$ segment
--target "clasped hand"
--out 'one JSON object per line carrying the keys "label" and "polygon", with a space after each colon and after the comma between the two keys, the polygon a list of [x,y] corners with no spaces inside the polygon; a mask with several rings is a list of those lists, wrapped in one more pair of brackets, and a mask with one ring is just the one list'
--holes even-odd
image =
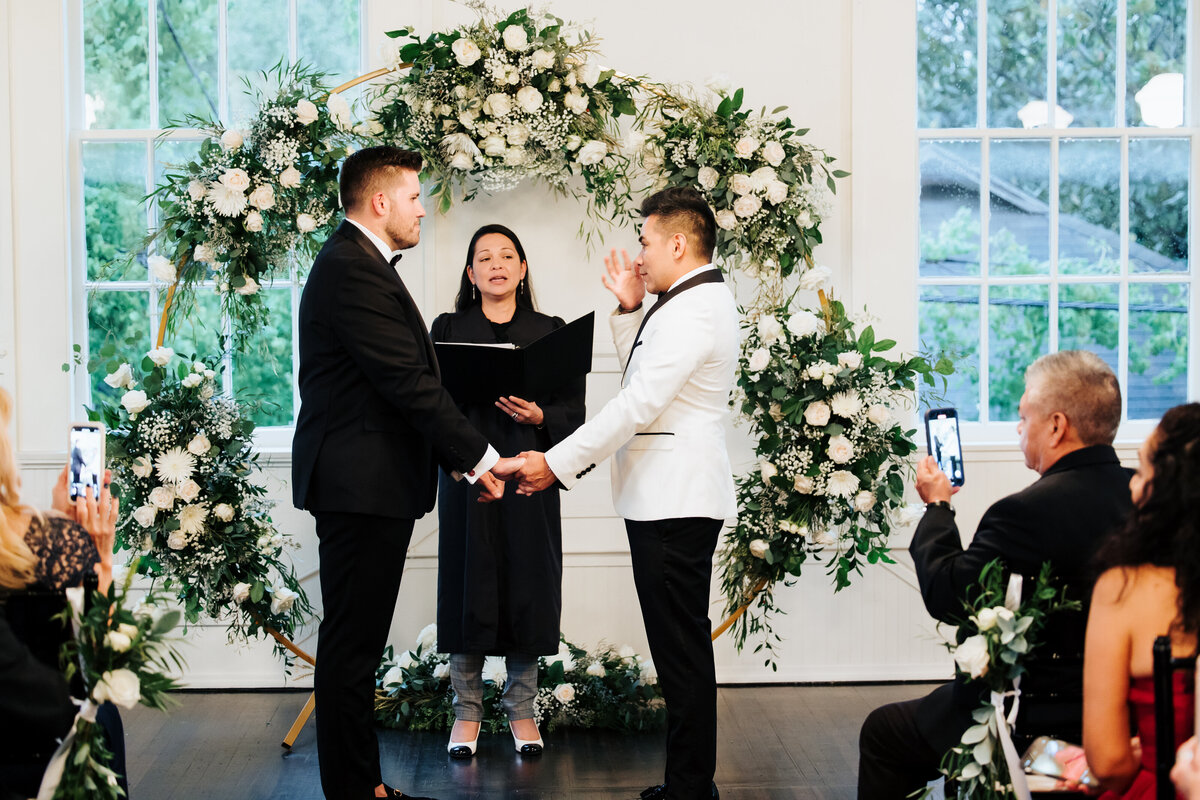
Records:
{"label": "clasped hand", "polygon": [[477,479],[482,489],[476,501],[483,503],[489,503],[499,500],[503,497],[505,482],[517,477],[518,472],[525,462],[523,455],[499,459],[490,471],[484,473]]}

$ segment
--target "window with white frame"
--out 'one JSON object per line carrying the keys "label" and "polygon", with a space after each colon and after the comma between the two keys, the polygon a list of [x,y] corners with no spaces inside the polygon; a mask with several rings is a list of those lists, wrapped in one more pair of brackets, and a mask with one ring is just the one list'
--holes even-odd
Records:
{"label": "window with white frame", "polygon": [[[197,152],[202,133],[185,129],[163,131],[169,124],[186,124],[189,117],[217,119],[226,127],[239,127],[254,111],[246,86],[258,84],[275,63],[301,60],[328,73],[332,85],[361,74],[364,61],[361,0],[75,0],[72,11],[73,108],[70,140],[74,205],[74,257],[84,300],[76,310],[77,325],[86,327],[88,353],[106,355],[116,352],[136,359],[153,345],[167,288],[148,274],[144,239],[156,222],[156,209],[144,200],[172,164],[186,163]],[[294,315],[303,281],[293,264],[289,277],[264,288],[271,317],[253,354],[226,356],[225,389],[259,403],[258,423],[269,426],[292,425],[295,409]],[[220,303],[215,291],[197,293],[196,305],[167,342],[179,353],[206,356],[220,351]],[[114,392],[98,374],[82,389],[93,398]]]}
{"label": "window with white frame", "polygon": [[917,0],[918,137],[920,177],[919,331],[924,347],[951,350],[959,366],[945,399],[965,419],[984,423],[1016,420],[1025,366],[1041,354],[1067,349],[1088,349],[1104,357],[1121,379],[1127,420],[1154,419],[1189,396],[1189,329],[1194,299],[1191,259],[1195,189],[1190,179],[1200,133],[1186,103],[1196,66],[1188,63],[1190,22],[1200,10],[1199,0]]}

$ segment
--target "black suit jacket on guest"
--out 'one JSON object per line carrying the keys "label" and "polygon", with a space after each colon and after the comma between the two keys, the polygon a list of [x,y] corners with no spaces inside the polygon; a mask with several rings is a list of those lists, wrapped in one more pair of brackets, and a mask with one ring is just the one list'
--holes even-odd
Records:
{"label": "black suit jacket on guest", "polygon": [[415,520],[434,508],[438,463],[463,473],[474,467],[487,451],[487,440],[469,424],[440,384],[434,351],[419,311],[395,270],[360,229],[344,220],[317,255],[299,307],[300,406],[293,443],[293,498],[295,506],[315,512],[359,513]]}
{"label": "black suit jacket on guest", "polygon": [[[1000,556],[1008,572],[1025,575],[1027,591],[1044,562],[1051,561],[1055,585],[1066,586],[1069,597],[1081,601],[1084,611],[1052,616],[1041,636],[1042,646],[1027,662],[1029,672],[1022,680],[1021,709],[1016,727],[1018,742],[1037,735],[1054,735],[1081,742],[1082,657],[1088,605],[1093,579],[1090,562],[1101,541],[1130,513],[1129,470],[1121,466],[1112,446],[1092,446],[1064,455],[1032,485],[993,504],[984,515],[969,547],[963,550],[952,511],[937,507],[928,509],[917,528],[910,548],[927,611],[938,620],[950,622],[964,618],[963,604],[985,564]],[[918,709],[917,723],[925,737],[939,753],[957,743],[980,699],[978,691],[959,681],[939,688],[925,698]]]}

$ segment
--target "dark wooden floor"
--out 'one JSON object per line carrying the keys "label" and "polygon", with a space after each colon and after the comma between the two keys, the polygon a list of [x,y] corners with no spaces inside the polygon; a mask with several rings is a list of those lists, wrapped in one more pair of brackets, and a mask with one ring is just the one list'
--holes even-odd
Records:
{"label": "dark wooden floor", "polygon": [[[308,724],[290,752],[279,745],[308,695],[297,693],[188,693],[180,695],[181,705],[167,715],[141,708],[125,713],[131,800],[321,800],[313,723]],[[719,695],[719,742],[717,776],[722,798],[736,800],[850,800],[855,797],[858,729],[869,710],[883,703],[917,697],[929,691],[929,685],[866,685],[858,686],[797,686],[721,688]],[[384,780],[406,791],[432,795],[442,800],[495,798],[628,800],[661,778],[663,766],[662,734],[626,736],[611,733],[565,730],[548,735],[545,755],[534,760],[515,755],[509,738],[485,737],[475,758],[463,763],[446,757],[445,735],[379,731]]]}

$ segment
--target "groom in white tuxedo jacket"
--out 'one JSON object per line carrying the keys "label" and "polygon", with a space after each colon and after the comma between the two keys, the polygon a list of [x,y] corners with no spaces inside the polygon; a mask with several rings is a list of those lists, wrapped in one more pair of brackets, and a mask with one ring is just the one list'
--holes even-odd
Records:
{"label": "groom in white tuxedo jacket", "polygon": [[[739,349],[739,324],[734,299],[712,262],[716,229],[714,215],[701,194],[691,189],[671,188],[649,196],[642,204],[641,252],[632,262],[623,250],[619,265],[615,249],[607,260],[603,282],[620,302],[609,321],[624,370],[621,391],[577,431],[544,454],[527,452],[518,492],[532,493],[559,481],[567,490],[605,458],[614,456],[612,475],[614,508],[626,521],[635,580],[650,647],[668,709],[667,758],[664,783],[641,792],[644,799],[693,800],[719,796],[713,778],[716,760],[716,686],[708,606],[713,554],[724,519],[736,516],[734,486],[725,441],[725,426]],[[649,310],[642,303],[646,290],[659,295]]]}

